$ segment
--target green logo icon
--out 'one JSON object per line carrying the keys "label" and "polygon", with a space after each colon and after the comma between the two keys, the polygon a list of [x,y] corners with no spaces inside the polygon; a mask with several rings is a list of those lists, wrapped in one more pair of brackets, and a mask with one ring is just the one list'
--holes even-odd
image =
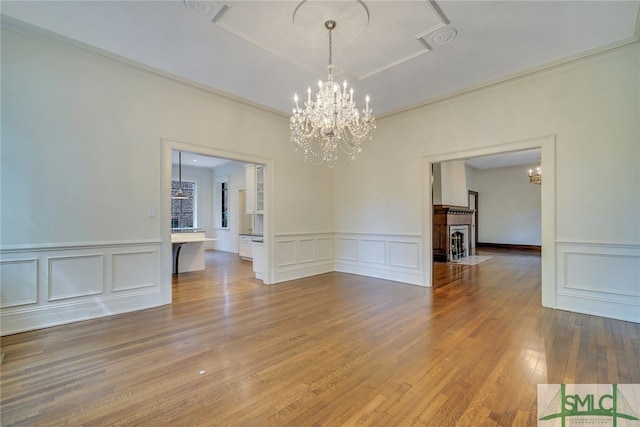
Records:
{"label": "green logo icon", "polygon": [[[604,392],[598,389],[597,385],[574,385],[572,392],[567,390],[566,384],[562,384],[540,416],[539,420],[544,421],[560,419],[562,427],[566,426],[566,421],[570,418],[573,423],[589,424],[594,421],[594,417],[609,417],[612,425],[616,427],[619,419],[635,421],[640,421],[635,411],[621,392],[616,384],[610,385],[611,389]],[[577,421],[574,417],[582,418]]]}

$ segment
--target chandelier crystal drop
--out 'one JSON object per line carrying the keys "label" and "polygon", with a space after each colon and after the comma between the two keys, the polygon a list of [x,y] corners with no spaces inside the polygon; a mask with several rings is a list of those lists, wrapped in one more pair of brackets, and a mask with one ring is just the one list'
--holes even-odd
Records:
{"label": "chandelier crystal drop", "polygon": [[329,168],[346,164],[362,151],[362,143],[367,139],[371,140],[370,131],[376,127],[375,119],[369,106],[369,95],[365,99],[365,107],[362,112],[358,111],[354,98],[353,88],[349,88],[346,80],[341,85],[334,80],[333,72],[335,68],[332,63],[332,31],[336,26],[336,22],[332,20],[325,22],[325,27],[329,32],[329,52],[328,77],[326,81],[318,83],[318,90],[313,101],[311,86],[307,90],[307,99],[300,108],[298,94],[294,95],[295,106],[290,120],[291,140],[295,146],[296,150],[300,149],[304,152],[306,160],[316,164],[326,162]]}

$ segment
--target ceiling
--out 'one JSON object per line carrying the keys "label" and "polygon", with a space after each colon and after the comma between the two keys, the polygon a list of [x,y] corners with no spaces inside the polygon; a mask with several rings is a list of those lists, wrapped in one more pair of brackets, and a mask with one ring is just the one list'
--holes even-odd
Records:
{"label": "ceiling", "polygon": [[[288,114],[293,104],[294,91],[304,97],[307,87],[326,77],[328,57],[328,33],[323,23],[330,18],[338,21],[333,36],[333,62],[336,67],[335,75],[354,86],[356,100],[362,108],[364,96],[369,93],[374,114],[381,116],[430,102],[637,40],[640,1],[557,0],[511,1],[342,0],[224,1],[3,1],[1,5],[3,21],[36,27],[106,53],[255,104]],[[466,160],[467,164],[477,169],[534,164],[540,157],[539,149]],[[228,161],[184,152],[183,164],[211,168]]]}
{"label": "ceiling", "polygon": [[[207,156],[188,152],[182,152],[181,160],[183,166],[197,167],[208,168],[210,169],[224,164],[232,161],[232,160],[221,158]],[[178,151],[172,151],[172,164],[178,164],[180,159]]]}
{"label": "ceiling", "polygon": [[369,93],[374,114],[380,116],[439,99],[557,63],[636,40],[636,28],[640,1],[481,1],[406,1],[354,0],[332,1],[196,1],[1,1],[5,22],[18,20],[155,69],[274,110],[290,113],[294,92],[304,94],[308,86],[326,77],[325,68],[328,61],[328,34],[323,22],[335,18],[337,26],[333,33],[333,59],[337,75],[354,85],[356,101],[361,105],[365,95]]}
{"label": "ceiling", "polygon": [[522,165],[529,165],[531,166],[539,163],[541,156],[541,149],[532,149],[530,150],[526,150],[514,152],[503,153],[473,158],[464,160],[467,165],[475,169],[480,169],[480,170],[497,168]]}

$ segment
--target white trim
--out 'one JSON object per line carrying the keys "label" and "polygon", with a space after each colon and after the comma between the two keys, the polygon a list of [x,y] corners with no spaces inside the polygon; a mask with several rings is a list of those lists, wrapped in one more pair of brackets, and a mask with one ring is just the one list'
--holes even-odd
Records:
{"label": "white trim", "polygon": [[[90,54],[105,59],[121,63],[134,69],[143,71],[184,85],[188,87],[242,103],[249,107],[283,117],[289,118],[290,114],[220,90],[121,56],[113,53],[8,16],[0,14],[1,29],[66,48],[75,48],[86,54]],[[552,71],[600,55],[604,55],[637,43],[640,39],[640,19],[637,19],[634,35],[625,39],[581,53],[545,64],[518,72],[443,95],[425,102],[420,102],[410,106],[404,107],[378,115],[378,120],[420,108],[451,100],[458,97],[509,82],[536,76],[543,72]]]}
{"label": "white trim", "polygon": [[558,292],[557,297],[557,309],[573,312],[609,318],[631,322],[640,323],[640,311],[637,304],[618,300],[612,300],[601,296],[593,297],[595,296],[578,295],[562,292]]}
{"label": "white trim", "polygon": [[141,291],[97,297],[79,301],[67,301],[59,303],[54,306],[40,306],[16,309],[11,311],[3,310],[0,316],[2,327],[2,335],[12,334],[85,320],[140,310],[159,306],[160,292],[158,288]]}
{"label": "white trim", "polygon": [[159,69],[113,53],[74,39],[59,34],[28,23],[9,16],[0,14],[1,29],[65,48],[74,48],[85,54],[126,65],[132,69],[149,73],[178,83],[190,88],[239,102],[246,106],[282,117],[288,118],[290,114],[223,91],[212,87]]}
{"label": "white trim", "polygon": [[273,235],[277,238],[280,237],[286,237],[305,236],[314,235],[316,236],[321,235],[325,235],[332,236],[336,233],[332,232],[312,232],[314,233],[306,232],[287,232],[283,233],[279,233]]}
{"label": "white trim", "polygon": [[502,84],[521,81],[533,77],[537,77],[544,73],[558,70],[562,70],[566,67],[570,67],[577,63],[588,60],[594,57],[611,53],[637,43],[640,39],[640,11],[639,13],[636,30],[634,35],[625,39],[581,53],[517,72],[455,91],[448,93],[425,102],[421,102],[410,106],[404,107],[378,115],[378,120],[405,113],[409,111],[450,101],[454,99],[486,89],[499,86]]}
{"label": "white trim", "polygon": [[[135,244],[128,242],[127,244],[70,246],[63,244],[38,251],[34,248],[28,248],[22,252],[15,250],[2,253],[0,264],[28,263],[33,267],[14,271],[14,276],[5,277],[9,282],[1,284],[7,300],[0,312],[1,335],[4,335],[131,311],[139,310],[162,305],[160,263],[162,246],[160,242],[151,245],[146,242]],[[135,259],[135,265],[124,263],[126,268],[116,270],[117,261],[141,254],[148,254],[142,259]],[[113,280],[117,271],[119,280],[129,285],[124,287],[114,286]],[[29,301],[16,298],[27,292]]]}
{"label": "white trim", "polygon": [[335,260],[334,245],[335,240],[333,233],[286,233],[275,236],[273,240],[274,252],[274,280],[272,284],[330,272],[334,271]]}
{"label": "white trim", "polygon": [[549,135],[502,144],[433,155],[423,157],[423,245],[423,269],[424,273],[423,282],[425,286],[432,286],[433,265],[432,230],[432,164],[452,160],[458,160],[493,154],[537,148],[541,148],[541,161],[545,166],[543,183],[541,187],[541,204],[542,250],[541,259],[542,305],[546,307],[556,308],[557,285],[556,280],[556,195],[555,174],[556,166],[555,153],[556,139],[555,135]]}
{"label": "white trim", "polygon": [[274,283],[274,277],[273,261],[274,248],[272,208],[273,198],[274,166],[273,159],[255,155],[224,150],[197,144],[182,142],[168,138],[161,137],[161,210],[161,232],[162,243],[161,279],[164,303],[169,304],[172,300],[172,252],[170,235],[171,229],[171,210],[169,197],[172,174],[172,151],[186,151],[206,156],[223,158],[246,163],[265,165],[265,186],[264,237],[265,261],[263,279],[264,284]]}
{"label": "white trim", "polygon": [[41,243],[31,244],[11,245],[3,246],[0,250],[0,254],[6,254],[20,252],[20,253],[29,252],[68,250],[72,250],[98,248],[115,247],[120,246],[124,247],[129,246],[154,245],[160,244],[162,241],[159,239],[143,239],[141,240],[111,241],[97,241],[93,242],[89,241],[85,242],[73,242],[67,243],[63,242],[53,243]]}
{"label": "white trim", "polygon": [[640,323],[640,244],[604,244],[600,242],[568,242],[557,243],[557,282],[558,308],[593,315]]}
{"label": "white trim", "polygon": [[[416,235],[408,235],[369,233],[336,233],[334,238],[335,250],[335,271],[362,275],[410,284],[423,286],[422,245],[422,236]],[[399,264],[397,260],[406,258],[415,256],[415,264]],[[366,247],[372,242],[384,244]],[[341,242],[348,243],[348,245],[341,245]],[[402,248],[394,244],[402,244]],[[402,249],[409,249],[408,253]]]}
{"label": "white trim", "polygon": [[597,241],[575,240],[557,239],[556,242],[557,245],[564,245],[583,246],[598,247],[617,248],[621,248],[636,249],[640,250],[640,244],[634,243],[621,242],[607,241]]}

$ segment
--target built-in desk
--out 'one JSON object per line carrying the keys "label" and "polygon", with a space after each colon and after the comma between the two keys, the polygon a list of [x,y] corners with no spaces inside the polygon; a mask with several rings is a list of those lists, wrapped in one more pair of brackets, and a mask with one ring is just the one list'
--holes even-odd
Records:
{"label": "built-in desk", "polygon": [[185,272],[204,270],[205,266],[204,256],[205,252],[204,243],[210,241],[214,241],[218,239],[205,237],[204,231],[191,231],[187,232],[177,232],[171,234],[171,238],[173,250],[173,270],[174,274]]}

